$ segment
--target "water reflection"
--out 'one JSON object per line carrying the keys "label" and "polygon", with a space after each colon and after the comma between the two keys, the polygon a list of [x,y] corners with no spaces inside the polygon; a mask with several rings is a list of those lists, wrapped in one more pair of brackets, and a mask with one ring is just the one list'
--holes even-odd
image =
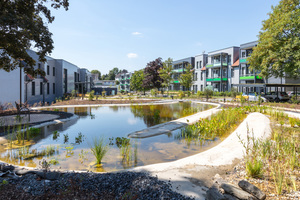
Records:
{"label": "water reflection", "polygon": [[[210,106],[185,102],[184,103],[142,106],[143,105],[121,106],[113,106],[61,108],[62,111],[72,112],[79,116],[79,119],[43,127],[41,129],[40,135],[34,139],[35,144],[30,146],[13,150],[8,150],[0,146],[0,159],[6,162],[24,166],[37,167],[39,162],[43,159],[57,161],[57,164],[52,166],[52,169],[60,168],[65,169],[103,171],[112,171],[150,164],[175,160],[198,153],[216,144],[214,141],[205,140],[197,142],[189,141],[183,138],[173,138],[178,134],[180,130],[176,130],[162,135],[143,139],[131,139],[127,138],[127,134],[156,124],[170,121],[193,113],[202,110],[210,108]],[[94,138],[103,136],[109,148],[109,149],[103,160],[102,165],[95,166],[95,158],[91,152],[91,146]],[[115,138],[121,138],[117,142]]]}

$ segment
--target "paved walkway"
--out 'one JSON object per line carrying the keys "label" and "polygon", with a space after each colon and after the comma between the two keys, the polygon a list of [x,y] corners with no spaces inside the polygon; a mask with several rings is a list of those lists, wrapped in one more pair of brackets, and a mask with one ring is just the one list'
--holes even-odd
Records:
{"label": "paved walkway", "polygon": [[[158,176],[159,180],[168,181],[172,184],[172,189],[186,196],[192,196],[196,199],[204,200],[207,188],[196,183],[192,180],[202,181],[197,179],[197,173],[205,173],[208,167],[218,167],[226,165],[231,165],[235,160],[243,158],[244,152],[244,148],[237,135],[244,141],[246,141],[247,135],[247,129],[254,133],[254,137],[259,138],[266,138],[270,136],[271,132],[270,123],[269,119],[265,115],[258,113],[251,113],[240,125],[234,132],[218,145],[204,152],[172,162],[156,164],[138,167],[128,171],[145,171],[149,172],[154,176]],[[195,171],[197,171],[195,176]]]}
{"label": "paved walkway", "polygon": [[37,123],[38,123],[46,121],[54,120],[60,117],[58,116],[60,115],[48,114],[31,114],[30,117],[30,121],[29,119],[29,115],[27,115],[21,114],[20,116],[21,120],[15,115],[4,116],[0,117],[0,125],[10,126],[15,125],[30,123],[28,124]]}

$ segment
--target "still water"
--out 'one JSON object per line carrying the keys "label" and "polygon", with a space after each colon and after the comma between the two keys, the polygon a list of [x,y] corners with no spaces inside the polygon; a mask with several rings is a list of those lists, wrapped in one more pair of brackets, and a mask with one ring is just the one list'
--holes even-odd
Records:
{"label": "still water", "polygon": [[[180,130],[176,130],[165,134],[147,138],[139,139],[128,139],[127,135],[132,132],[140,130],[157,124],[166,122],[212,108],[212,106],[208,105],[189,102],[182,102],[173,104],[149,105],[113,106],[87,107],[60,108],[61,111],[75,113],[79,118],[68,122],[42,127],[39,135],[33,140],[31,145],[16,149],[11,149],[4,145],[0,145],[0,159],[6,162],[23,166],[38,167],[41,160],[45,159],[52,162],[51,169],[80,170],[105,171],[113,171],[162,162],[172,161],[195,154],[210,148],[221,141],[217,138],[213,141],[203,141],[199,142],[175,139]],[[94,166],[95,158],[90,150],[93,145],[93,139],[101,137],[109,148],[107,153],[103,158],[101,166]],[[123,138],[123,144],[115,138]]]}

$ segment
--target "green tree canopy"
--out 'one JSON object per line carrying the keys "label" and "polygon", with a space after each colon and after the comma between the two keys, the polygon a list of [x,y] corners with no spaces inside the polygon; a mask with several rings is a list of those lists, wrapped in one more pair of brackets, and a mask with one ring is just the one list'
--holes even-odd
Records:
{"label": "green tree canopy", "polygon": [[185,87],[186,87],[189,91],[192,85],[194,80],[193,75],[193,70],[191,64],[188,64],[185,68],[184,72],[180,75],[179,80],[180,84]]}
{"label": "green tree canopy", "polygon": [[144,70],[142,69],[143,70],[136,71],[133,73],[130,81],[130,90],[135,91],[143,91],[144,93],[145,89],[143,86],[144,74]]}
{"label": "green tree canopy", "polygon": [[94,74],[98,74],[98,78],[100,81],[101,77],[101,72],[98,70],[92,70],[91,73]]}
{"label": "green tree canopy", "polygon": [[162,83],[162,87],[167,88],[169,87],[173,80],[172,76],[173,72],[172,70],[173,70],[172,66],[173,60],[172,58],[169,58],[163,62],[163,67],[160,71],[159,69],[159,75],[163,81]]}
{"label": "green tree canopy", "polygon": [[52,8],[57,9],[63,6],[67,11],[69,4],[68,0],[13,0],[1,0],[0,3],[0,56],[0,69],[3,69],[8,72],[24,65],[20,63],[26,63],[27,67],[24,69],[26,73],[33,75],[40,74],[44,74],[44,71],[40,70],[34,70],[35,60],[29,56],[26,50],[33,48],[37,49],[37,53],[39,56],[39,61],[44,62],[46,61],[45,56],[51,53],[54,47],[53,45],[52,34],[48,29],[47,24],[52,23],[54,19],[46,5],[50,5]]}
{"label": "green tree canopy", "polygon": [[271,76],[280,77],[289,76],[287,77],[297,78],[300,74],[300,12],[299,8],[300,0],[281,0],[278,6],[272,7],[272,11],[269,15],[269,19],[263,21],[263,27],[259,34],[259,38],[257,47],[254,47],[253,52],[248,60],[251,70],[257,70],[261,71],[260,76],[267,78]]}
{"label": "green tree canopy", "polygon": [[115,76],[122,70],[119,70],[119,69],[115,67],[114,69],[113,67],[113,69],[109,71],[108,76],[106,80],[115,80]]}

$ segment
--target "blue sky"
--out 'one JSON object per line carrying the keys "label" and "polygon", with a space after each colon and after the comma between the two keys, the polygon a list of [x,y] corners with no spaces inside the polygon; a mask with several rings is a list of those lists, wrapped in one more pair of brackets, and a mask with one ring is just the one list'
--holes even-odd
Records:
{"label": "blue sky", "polygon": [[54,48],[51,57],[64,59],[82,68],[97,69],[103,74],[115,67],[132,71],[144,68],[148,62],[160,57],[164,60],[170,57],[176,60],[200,54],[204,51],[208,52],[257,40],[257,36],[262,26],[262,20],[267,20],[272,5],[277,5],[279,0],[209,0],[129,0],[83,0],[70,0],[70,6],[67,12],[62,9],[51,12],[55,17],[55,21],[48,27],[53,34]]}

